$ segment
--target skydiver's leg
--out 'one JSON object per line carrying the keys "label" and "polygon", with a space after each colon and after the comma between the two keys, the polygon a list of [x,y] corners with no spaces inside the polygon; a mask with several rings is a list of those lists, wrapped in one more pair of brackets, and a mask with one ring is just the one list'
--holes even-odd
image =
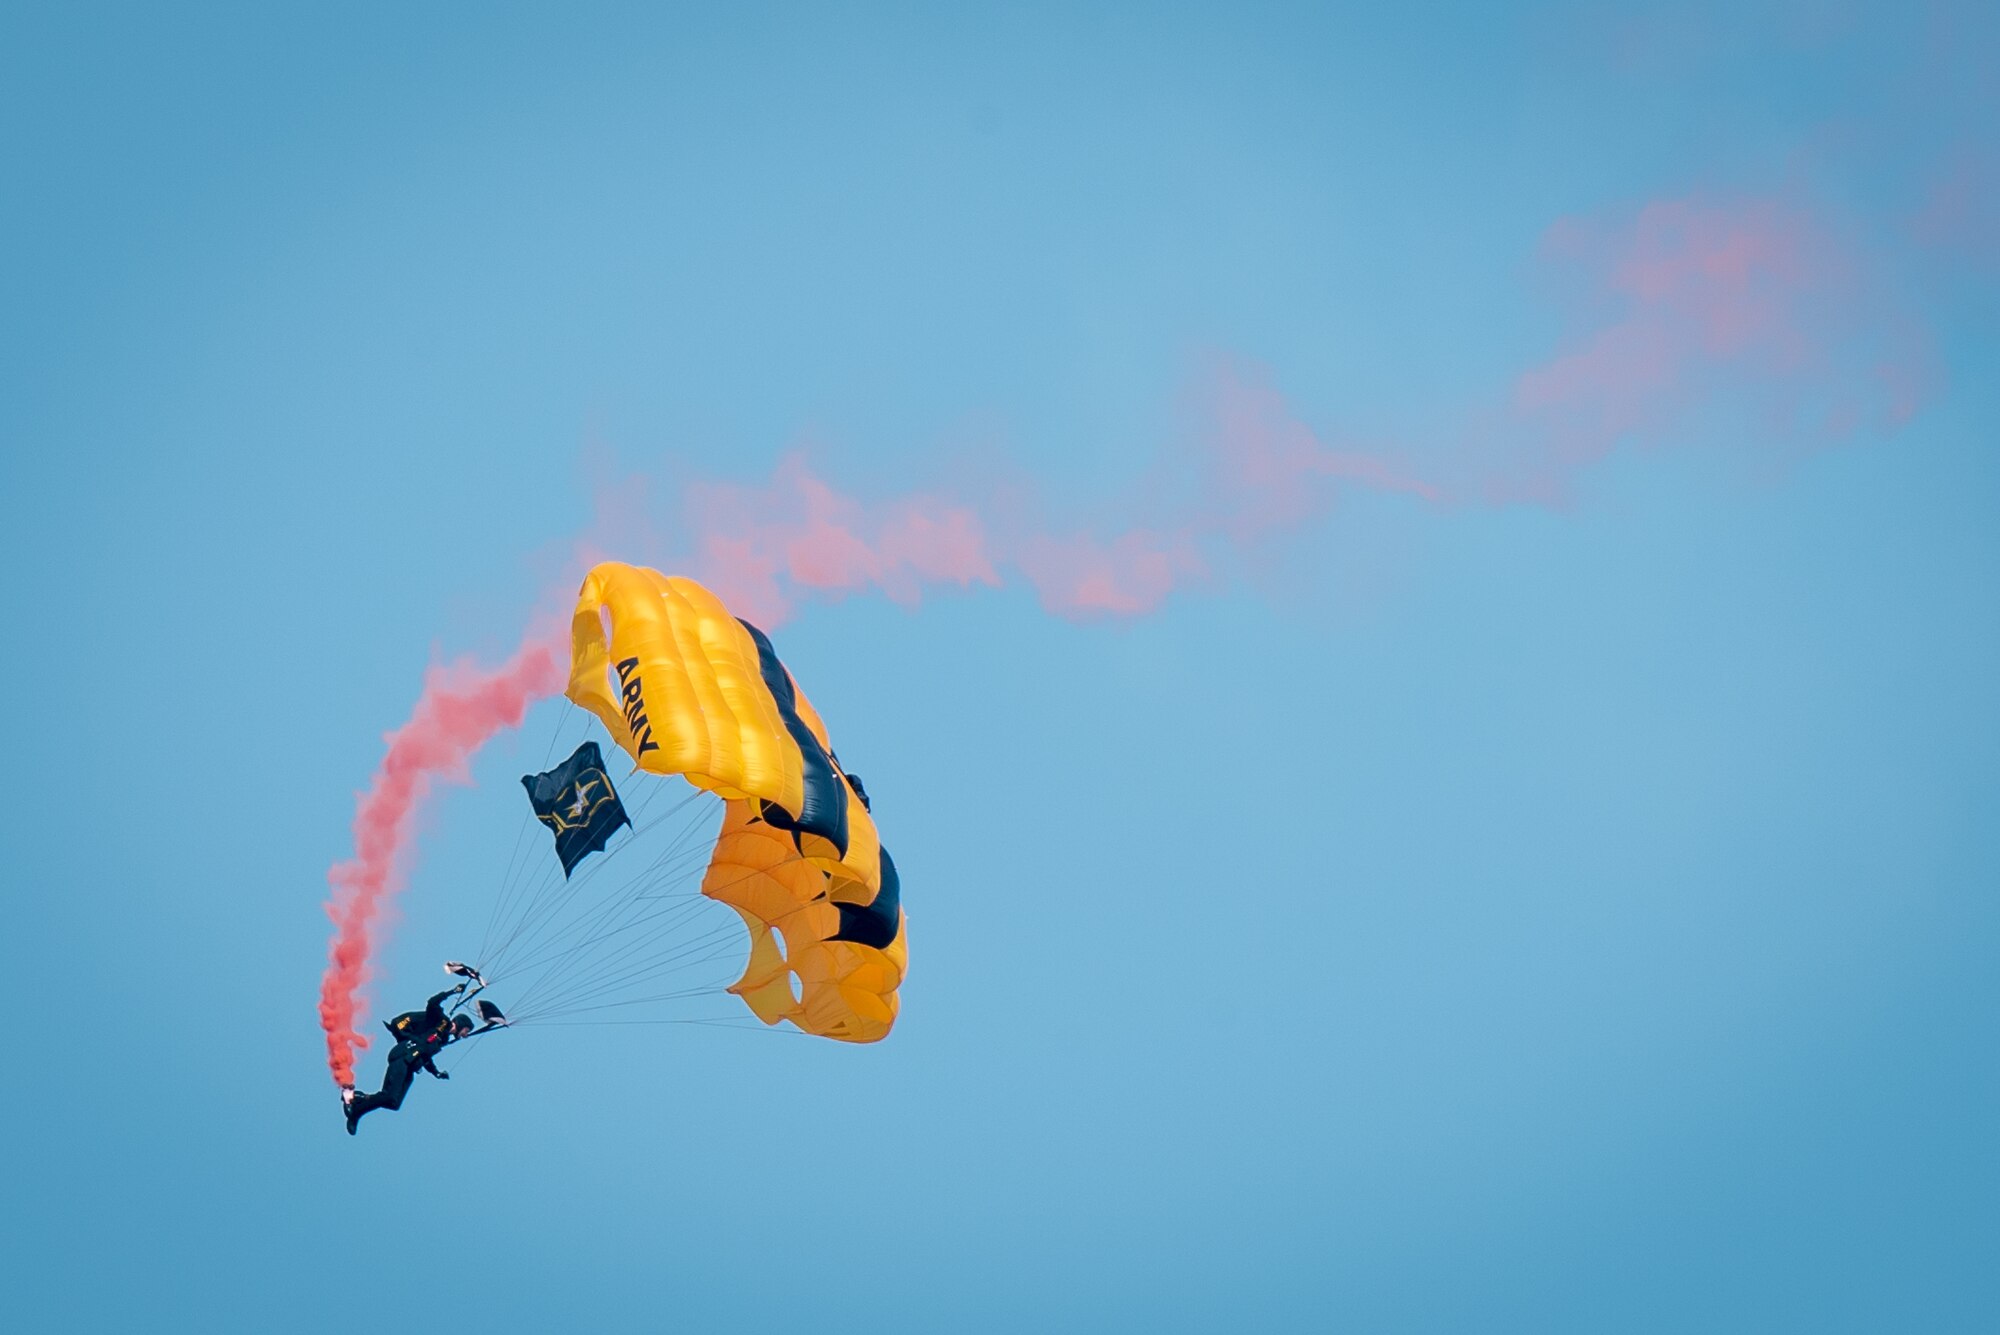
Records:
{"label": "skydiver's leg", "polygon": [[357,1094],[350,1104],[351,1116],[357,1121],[368,1112],[384,1107],[392,1111],[399,1110],[412,1082],[413,1073],[408,1063],[399,1056],[392,1055],[386,1064],[382,1089],[375,1094]]}
{"label": "skydiver's leg", "polygon": [[393,1111],[399,1110],[413,1081],[413,1069],[406,1060],[393,1060],[387,1064],[383,1089],[377,1097],[382,1101],[381,1105]]}

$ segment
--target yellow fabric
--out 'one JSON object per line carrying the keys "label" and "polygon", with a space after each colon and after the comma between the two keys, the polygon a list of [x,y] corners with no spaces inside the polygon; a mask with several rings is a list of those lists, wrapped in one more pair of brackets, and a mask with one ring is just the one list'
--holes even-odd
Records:
{"label": "yellow fabric", "polygon": [[[737,909],[750,931],[750,955],[743,978],[731,988],[767,1024],[789,1021],[805,1032],[855,1042],[872,1042],[888,1034],[897,1012],[897,992],[907,963],[905,920],[899,915],[896,937],[885,949],[830,939],[840,931],[839,903],[867,906],[881,890],[880,838],[871,816],[848,785],[846,850],[807,832],[796,837],[759,819],[761,800],[797,814],[802,807],[806,761],[763,677],[757,643],[714,594],[692,580],[615,562],[597,565],[586,575],[573,616],[570,699],[594,712],[639,767],[657,775],[678,775],[729,800],[702,892]],[[826,725],[793,680],[794,710],[833,764]]]}
{"label": "yellow fabric", "polygon": [[[572,622],[572,670],[568,697],[593,711],[640,767],[659,774],[679,774],[726,797],[756,796],[797,812],[803,798],[801,757],[761,676],[757,647],[749,634],[714,595],[694,581],[620,563],[603,563],[586,575]],[[618,664],[636,665],[621,675]]]}
{"label": "yellow fabric", "polygon": [[751,933],[751,956],[742,978],[732,988],[766,1024],[789,1020],[805,1032],[857,1042],[875,1041],[888,1033],[897,1013],[897,991],[907,964],[906,918],[899,914],[896,937],[885,949],[830,939],[840,931],[840,911],[829,895],[832,882],[825,870],[798,856],[789,834],[756,818],[757,808],[747,801],[730,801],[702,893],[738,909]]}

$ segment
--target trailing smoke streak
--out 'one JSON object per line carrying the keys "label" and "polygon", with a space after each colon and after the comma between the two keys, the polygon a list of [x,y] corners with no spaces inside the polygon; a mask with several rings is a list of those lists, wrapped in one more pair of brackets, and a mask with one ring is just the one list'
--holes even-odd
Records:
{"label": "trailing smoke streak", "polygon": [[370,1043],[354,1026],[361,987],[369,980],[374,928],[387,901],[399,890],[418,810],[437,779],[466,780],[468,761],[484,742],[504,728],[518,727],[532,702],[560,692],[567,677],[567,645],[539,624],[502,666],[488,670],[469,663],[432,667],[408,721],[386,737],[387,751],[366,792],[359,797],[354,827],[355,857],[332,866],[328,874],[333,893],[326,907],[335,927],[319,1005],[332,1077],[342,1087],[353,1084],[355,1050]]}
{"label": "trailing smoke streak", "polygon": [[1544,234],[1541,257],[1570,283],[1575,306],[1590,322],[1554,356],[1520,374],[1490,434],[1505,447],[1476,483],[1489,503],[1562,503],[1575,477],[1627,443],[1660,444],[1689,437],[1691,424],[1717,406],[1755,424],[1750,438],[1765,452],[1792,456],[1840,442],[1865,429],[1884,435],[1909,423],[1938,381],[1928,339],[1885,271],[1801,205],[1778,199],[1653,201],[1618,221],[1562,218]]}
{"label": "trailing smoke streak", "polygon": [[[1411,476],[1391,459],[1324,443],[1294,416],[1257,367],[1216,358],[1202,386],[1191,454],[1177,474],[1150,479],[1180,496],[1155,522],[1131,524],[1108,532],[1048,522],[1022,500],[971,502],[919,491],[875,501],[844,493],[816,474],[803,454],[787,454],[764,484],[698,481],[684,487],[680,531],[691,536],[692,549],[663,555],[668,564],[689,570],[760,625],[780,624],[804,601],[873,589],[904,605],[915,605],[926,587],[1000,587],[1013,578],[1027,581],[1048,613],[1080,622],[1129,617],[1155,612],[1176,589],[1217,581],[1272,540],[1321,520],[1346,488],[1405,495],[1435,505],[1447,499],[1441,489]],[[622,546],[657,548],[646,519],[625,504],[634,486],[627,478],[601,495],[600,515],[625,528]]]}
{"label": "trailing smoke streak", "polygon": [[[1222,583],[1277,541],[1323,522],[1344,494],[1363,491],[1407,497],[1430,507],[1568,505],[1580,477],[1620,448],[1698,439],[1713,417],[1747,423],[1750,448],[1779,459],[1906,425],[1937,383],[1928,340],[1883,270],[1802,205],[1769,198],[1656,200],[1606,219],[1566,217],[1547,230],[1540,261],[1564,279],[1580,326],[1540,361],[1514,374],[1505,392],[1472,397],[1456,438],[1424,448],[1365,448],[1307,425],[1258,365],[1229,357],[1211,360],[1191,401],[1190,441],[1110,507],[1144,514],[1146,520],[1108,529],[1054,523],[1023,502],[913,492],[877,500],[841,492],[791,453],[764,483],[696,482],[684,488],[679,528],[690,545],[659,557],[694,573],[761,624],[781,622],[803,601],[872,589],[910,605],[928,588],[1029,584],[1049,613],[1082,621],[1149,615],[1179,590]],[[1426,477],[1400,460],[1422,458]]]}

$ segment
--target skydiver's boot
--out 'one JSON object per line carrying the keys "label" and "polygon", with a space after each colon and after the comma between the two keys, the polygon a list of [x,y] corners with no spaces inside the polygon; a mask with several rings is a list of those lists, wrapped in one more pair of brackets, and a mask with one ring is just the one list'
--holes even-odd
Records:
{"label": "skydiver's boot", "polygon": [[360,1113],[356,1106],[356,1091],[352,1086],[342,1088],[342,1101],[345,1117],[346,1132],[351,1136],[355,1135]]}

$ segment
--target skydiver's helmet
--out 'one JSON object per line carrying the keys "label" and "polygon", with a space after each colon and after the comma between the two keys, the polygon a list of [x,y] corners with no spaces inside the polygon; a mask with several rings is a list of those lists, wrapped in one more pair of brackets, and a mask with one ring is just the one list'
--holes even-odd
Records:
{"label": "skydiver's helmet", "polygon": [[452,1018],[453,1037],[463,1037],[471,1033],[474,1028],[474,1022],[468,1014],[460,1013]]}

